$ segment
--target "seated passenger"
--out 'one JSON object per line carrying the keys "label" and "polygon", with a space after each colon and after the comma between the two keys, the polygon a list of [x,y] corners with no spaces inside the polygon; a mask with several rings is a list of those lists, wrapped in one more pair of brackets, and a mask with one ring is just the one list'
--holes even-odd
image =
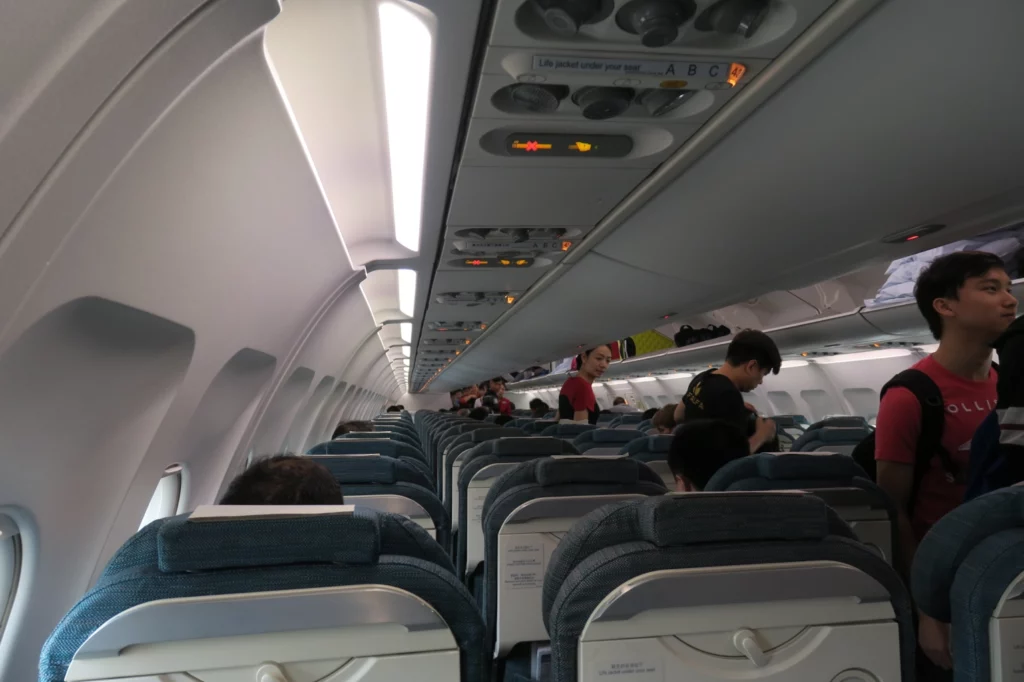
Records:
{"label": "seated passenger", "polygon": [[502,414],[495,419],[494,424],[497,426],[503,426],[515,418],[511,415],[506,415]]}
{"label": "seated passenger", "polygon": [[372,424],[362,421],[350,421],[339,424],[331,438],[336,439],[340,436],[350,433],[361,432],[372,432],[373,428]]}
{"label": "seated passenger", "polygon": [[344,501],[339,483],[326,468],[311,458],[285,454],[281,454],[256,461],[234,479],[220,502],[221,505],[342,505]]}
{"label": "seated passenger", "polygon": [[638,411],[636,407],[630,406],[624,397],[616,397],[613,402],[613,406],[609,410],[610,412],[617,413],[634,413]]}
{"label": "seated passenger", "polygon": [[656,412],[652,419],[652,427],[656,429],[658,434],[672,434],[676,425],[674,414],[676,407],[675,403],[663,407]]}
{"label": "seated passenger", "polygon": [[701,492],[717,471],[731,461],[750,455],[748,440],[738,426],[725,420],[694,420],[685,423],[675,436],[670,446],[668,462],[676,481],[676,491],[681,492]]}
{"label": "seated passenger", "polygon": [[402,410],[401,406],[396,405],[392,405],[394,406],[391,406],[386,409],[386,413],[400,413]]}
{"label": "seated passenger", "polygon": [[531,416],[536,419],[543,419],[550,410],[550,408],[547,403],[540,399],[535,398],[529,402],[529,408],[531,411]]}
{"label": "seated passenger", "polygon": [[468,412],[468,417],[471,419],[481,421],[485,420],[488,415],[490,414],[490,410],[484,407],[478,407]]}
{"label": "seated passenger", "polygon": [[655,407],[656,408],[651,408],[647,410],[642,413],[642,420],[651,420],[657,413],[660,409]]}

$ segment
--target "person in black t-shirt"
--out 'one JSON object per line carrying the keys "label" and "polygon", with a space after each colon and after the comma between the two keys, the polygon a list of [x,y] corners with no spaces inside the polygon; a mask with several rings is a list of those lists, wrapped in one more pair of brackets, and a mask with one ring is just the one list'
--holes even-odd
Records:
{"label": "person in black t-shirt", "polygon": [[747,434],[751,453],[755,452],[767,445],[772,446],[775,435],[775,422],[760,417],[753,406],[745,402],[741,393],[751,391],[758,387],[769,373],[779,374],[781,366],[781,356],[775,344],[767,334],[756,330],[744,330],[735,335],[727,350],[726,361],[720,368],[703,372],[693,379],[676,412],[677,423],[701,419],[720,419],[735,424]]}

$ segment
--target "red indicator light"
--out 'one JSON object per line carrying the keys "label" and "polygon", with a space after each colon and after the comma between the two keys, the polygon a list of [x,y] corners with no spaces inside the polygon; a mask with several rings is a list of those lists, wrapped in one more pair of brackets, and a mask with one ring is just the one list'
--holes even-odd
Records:
{"label": "red indicator light", "polygon": [[571,247],[573,242],[569,241],[563,241],[561,244],[561,249],[563,252],[568,251]]}
{"label": "red indicator light", "polygon": [[552,145],[548,143],[541,143],[538,141],[534,140],[523,142],[519,142],[518,140],[513,142],[512,148],[522,150],[528,152],[536,152],[540,150],[552,150]]}
{"label": "red indicator light", "polygon": [[746,72],[746,68],[745,65],[737,63],[732,63],[727,81],[732,87],[735,87]]}
{"label": "red indicator light", "polygon": [[919,235],[912,235],[907,237],[905,241],[908,241],[906,242],[917,240],[919,237]]}
{"label": "red indicator light", "polygon": [[487,265],[489,261],[480,259],[473,260],[465,260],[466,265],[473,266],[480,266]]}

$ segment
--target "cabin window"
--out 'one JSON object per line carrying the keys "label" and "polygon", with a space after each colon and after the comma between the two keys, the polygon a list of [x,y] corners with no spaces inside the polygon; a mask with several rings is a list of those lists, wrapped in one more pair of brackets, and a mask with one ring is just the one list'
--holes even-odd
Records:
{"label": "cabin window", "polygon": [[843,396],[849,403],[852,408],[855,415],[863,416],[870,421],[877,416],[880,399],[878,392],[873,389],[867,388],[852,388],[843,390]]}
{"label": "cabin window", "polygon": [[793,398],[787,391],[767,391],[767,398],[774,408],[774,413],[782,415],[792,414],[796,414],[800,412],[797,407]]}
{"label": "cabin window", "polygon": [[174,464],[167,468],[157,485],[140,525],[140,529],[156,520],[175,515],[178,510],[182,488],[182,465]]}
{"label": "cabin window", "polygon": [[815,420],[825,419],[829,416],[843,415],[844,411],[840,407],[832,396],[823,390],[817,389],[802,390],[800,395],[810,408],[813,416]]}
{"label": "cabin window", "polygon": [[0,514],[0,638],[2,638],[11,612],[19,580],[22,556],[22,548],[21,539],[17,526],[11,518]]}

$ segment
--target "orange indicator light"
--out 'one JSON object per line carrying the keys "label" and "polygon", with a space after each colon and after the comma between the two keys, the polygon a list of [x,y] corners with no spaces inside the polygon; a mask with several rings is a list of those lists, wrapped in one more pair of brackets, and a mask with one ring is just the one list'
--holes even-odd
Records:
{"label": "orange indicator light", "polygon": [[515,302],[516,298],[515,296],[509,295],[510,296],[506,296],[506,300],[507,304],[511,305]]}
{"label": "orange indicator light", "polygon": [[470,260],[466,260],[464,264],[471,266],[484,266],[489,264],[489,260],[477,259]]}
{"label": "orange indicator light", "polygon": [[501,261],[500,259],[500,264],[504,266],[507,266],[511,264],[511,261],[506,259],[502,259]]}
{"label": "orange indicator light", "polygon": [[535,140],[523,142],[517,140],[511,145],[515,149],[520,149],[529,152],[535,152],[541,150],[548,150],[552,149],[552,145],[548,143],[541,143]]}
{"label": "orange indicator light", "polygon": [[520,259],[515,262],[516,266],[524,266],[528,265],[529,261],[525,259]]}
{"label": "orange indicator light", "polygon": [[563,252],[568,251],[571,247],[573,242],[569,241],[563,241],[561,244],[561,249]]}
{"label": "orange indicator light", "polygon": [[735,87],[746,72],[747,68],[742,64],[736,63],[732,63],[727,81],[732,87]]}

